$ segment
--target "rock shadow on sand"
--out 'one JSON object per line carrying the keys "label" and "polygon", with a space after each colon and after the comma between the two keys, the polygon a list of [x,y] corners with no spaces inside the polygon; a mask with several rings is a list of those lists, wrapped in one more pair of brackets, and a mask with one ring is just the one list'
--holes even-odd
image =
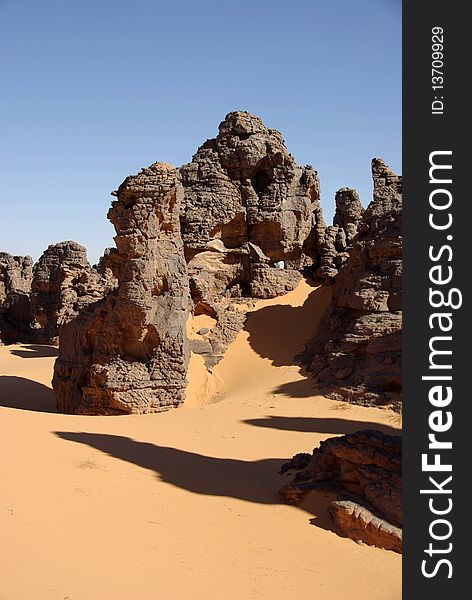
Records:
{"label": "rock shadow on sand", "polygon": [[56,404],[56,399],[53,390],[45,385],[22,377],[12,376],[0,376],[0,406],[17,409],[48,413],[57,413]]}
{"label": "rock shadow on sand", "polygon": [[304,432],[316,434],[320,433],[325,434],[349,434],[365,429],[376,429],[390,435],[398,435],[402,433],[399,428],[374,422],[351,420],[338,418],[298,417],[275,416],[271,415],[264,418],[251,419],[243,420],[242,422],[249,425],[286,431],[291,431]]}
{"label": "rock shadow on sand", "polygon": [[[115,458],[131,463],[154,472],[159,480],[195,494],[232,498],[254,503],[268,505],[281,505],[278,491],[286,482],[279,472],[280,468],[289,459],[273,458],[250,461],[206,456],[181,449],[139,441],[124,436],[96,433],[55,431],[55,435],[66,441],[87,445]],[[308,522],[321,528],[336,533],[327,511],[329,500],[325,495],[309,492],[304,500],[295,508],[303,510],[311,516]]]}
{"label": "rock shadow on sand", "polygon": [[34,344],[24,346],[20,349],[15,349],[11,350],[11,354],[23,358],[35,358],[56,357],[59,355],[59,351],[57,347],[46,345]]}
{"label": "rock shadow on sand", "polygon": [[260,504],[279,504],[277,492],[283,483],[278,474],[279,469],[287,459],[263,459],[251,462],[237,459],[212,457],[175,448],[134,440],[124,436],[79,432],[62,432],[58,431],[54,434],[64,440],[87,445],[97,449],[113,457],[155,472],[159,480],[191,492],[204,495],[230,497]]}
{"label": "rock shadow on sand", "polygon": [[[267,306],[249,313],[244,329],[249,333],[249,343],[253,350],[261,357],[270,359],[275,367],[295,365],[295,356],[303,351],[306,342],[314,336],[323,316],[330,305],[332,292],[332,285],[323,285],[314,288],[302,306],[279,305]],[[308,281],[309,285],[314,286],[314,282]]]}

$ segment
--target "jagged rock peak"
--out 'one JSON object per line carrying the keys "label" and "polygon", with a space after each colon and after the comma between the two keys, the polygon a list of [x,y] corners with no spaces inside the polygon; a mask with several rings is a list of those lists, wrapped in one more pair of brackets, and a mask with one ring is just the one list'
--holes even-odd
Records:
{"label": "jagged rock peak", "polygon": [[319,183],[317,175],[312,167],[298,167],[286,148],[280,133],[265,126],[261,119],[246,112],[231,112],[220,125],[217,137],[206,141],[198,150],[191,163],[183,166],[181,170],[185,194],[181,217],[183,238],[189,260],[197,251],[203,251],[206,243],[215,238],[221,239],[227,248],[237,248],[248,241],[257,244],[272,261],[288,260],[298,264],[312,262],[315,244],[311,239],[314,209],[319,208]]}
{"label": "jagged rock peak", "polygon": [[219,125],[219,131],[220,135],[241,136],[251,135],[259,133],[264,133],[268,131],[261,118],[251,114],[247,111],[232,111],[226,115],[225,119]]}
{"label": "jagged rock peak", "polygon": [[388,178],[392,181],[398,181],[399,176],[392,171],[385,162],[382,158],[372,158],[372,174],[374,182],[374,186],[381,178],[385,179],[382,185],[388,182]]}
{"label": "jagged rock peak", "polygon": [[33,263],[33,259],[29,256],[14,256],[4,252],[0,252],[0,302],[3,301],[10,292],[19,291],[29,293],[31,282]]}
{"label": "jagged rock peak", "polygon": [[85,247],[74,241],[70,240],[66,240],[54,244],[50,244],[46,250],[43,253],[36,264],[35,268],[38,269],[50,263],[66,263],[75,264],[81,266],[89,266],[89,262],[87,258],[87,252]]}
{"label": "jagged rock peak", "polygon": [[335,201],[336,210],[333,221],[333,225],[340,227],[346,231],[351,228],[357,232],[358,225],[362,220],[364,209],[356,190],[349,188],[341,188],[336,192]]}
{"label": "jagged rock peak", "polygon": [[400,213],[402,209],[402,177],[394,173],[381,158],[374,158],[372,161],[372,174],[374,187],[373,200],[369,205],[366,211],[367,220],[386,214]]}
{"label": "jagged rock peak", "polygon": [[355,190],[348,188],[341,188],[336,194],[335,198],[336,210],[333,220],[333,225],[327,227],[317,235],[320,258],[320,265],[316,273],[320,279],[333,278],[337,275],[339,270],[346,262],[349,257],[349,252],[353,241],[359,230],[364,211],[358,195]]}

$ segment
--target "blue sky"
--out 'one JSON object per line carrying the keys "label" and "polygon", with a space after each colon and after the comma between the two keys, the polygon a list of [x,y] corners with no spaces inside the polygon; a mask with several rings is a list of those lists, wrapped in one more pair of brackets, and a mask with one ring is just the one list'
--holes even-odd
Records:
{"label": "blue sky", "polygon": [[218,124],[230,110],[247,110],[262,117],[267,125],[282,132],[289,151],[300,164],[312,164],[319,172],[325,221],[332,220],[335,190],[345,186],[357,188],[365,205],[371,200],[370,160],[379,155],[396,171],[401,172],[401,2],[397,0],[237,0],[185,0],[178,2],[155,0],[47,0],[0,0],[1,42],[1,147],[0,250],[38,257],[48,244],[71,238],[87,246],[92,263],[112,241],[113,229],[106,218],[112,192],[125,177],[158,160],[180,165],[189,161],[199,145],[217,133]]}

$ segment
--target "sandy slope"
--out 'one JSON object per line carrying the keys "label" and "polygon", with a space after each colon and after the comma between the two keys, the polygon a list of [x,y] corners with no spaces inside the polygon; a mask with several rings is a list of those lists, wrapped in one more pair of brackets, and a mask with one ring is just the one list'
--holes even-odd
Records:
{"label": "sandy slope", "polygon": [[[387,430],[398,426],[394,416],[386,410],[351,407],[313,395],[311,384],[289,362],[309,337],[328,300],[329,289],[312,289],[304,281],[296,291],[274,301],[261,301],[212,377],[206,378],[199,357],[192,357],[189,399],[183,408],[160,415],[116,417],[79,417],[54,414],[54,399],[49,385],[54,357],[50,348],[21,346],[0,348],[0,449],[2,478],[0,508],[0,600],[103,600],[258,599],[277,600],[303,597],[324,600],[346,597],[352,600],[394,600],[400,598],[401,557],[394,553],[356,544],[329,531],[322,498],[312,496],[299,508],[277,504],[277,490],[285,481],[277,472],[282,462],[298,451],[310,451],[323,438],[379,423]],[[218,391],[223,400],[204,406],[205,395]],[[201,318],[188,326],[194,332],[203,326]]]}

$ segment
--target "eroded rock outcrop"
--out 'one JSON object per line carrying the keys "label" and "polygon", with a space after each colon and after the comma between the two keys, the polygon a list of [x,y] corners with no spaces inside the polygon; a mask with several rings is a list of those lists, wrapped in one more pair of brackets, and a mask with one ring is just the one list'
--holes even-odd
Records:
{"label": "eroded rock outcrop", "polygon": [[284,260],[290,266],[298,268],[314,260],[311,237],[314,207],[319,207],[319,183],[317,175],[312,167],[299,167],[287,150],[279,132],[266,128],[261,119],[246,112],[231,112],[219,126],[219,133],[217,137],[206,142],[198,150],[191,163],[181,168],[182,179],[185,190],[185,201],[182,207],[182,234],[188,259],[205,248],[206,242],[219,238],[227,249],[241,248],[247,241],[257,245],[272,262]]}
{"label": "eroded rock outcrop", "polygon": [[179,223],[179,214],[183,191],[178,171],[166,163],[155,163],[138,174],[127,178],[115,193],[117,197],[107,215],[116,229],[116,251],[107,256],[118,279],[117,287],[102,300],[88,306],[74,319],[62,328],[60,340],[60,353],[56,362],[53,384],[58,400],[58,409],[64,412],[82,414],[112,414],[158,412],[180,404],[184,398],[188,352],[185,326],[189,309],[189,286]]}
{"label": "eroded rock outcrop", "polygon": [[[199,311],[213,305],[210,314],[232,309],[232,300],[243,297],[270,298],[291,290],[299,283],[301,270],[319,263],[316,233],[324,230],[319,202],[319,182],[317,174],[311,166],[299,167],[287,150],[279,132],[267,128],[260,119],[246,112],[231,112],[220,125],[217,137],[206,142],[200,147],[190,163],[180,168],[185,195],[181,211],[181,228],[188,264],[192,297]],[[221,327],[214,332],[220,331],[227,337]]]}
{"label": "eroded rock outcrop", "polygon": [[381,159],[374,159],[372,165],[374,185],[374,198],[366,210],[349,254],[349,258],[337,276],[334,285],[332,306],[323,320],[315,339],[310,342],[302,359],[314,375],[315,380],[323,386],[330,397],[368,405],[379,404],[389,404],[398,409],[401,402],[402,254],[402,179],[391,171]]}
{"label": "eroded rock outcrop", "polygon": [[111,273],[104,267],[100,271],[91,267],[87,259],[86,248],[73,241],[65,241],[49,246],[34,265],[31,289],[31,302],[33,317],[34,339],[37,343],[52,344],[57,344],[59,339],[59,331],[61,326],[73,319],[88,305],[100,299],[114,286],[115,282]]}
{"label": "eroded rock outcrop", "polygon": [[13,256],[4,252],[0,252],[0,345],[21,342],[30,341],[30,325],[32,317],[31,313],[30,296],[33,265],[33,259],[29,256]]}
{"label": "eroded rock outcrop", "polygon": [[296,471],[293,481],[280,490],[280,498],[289,504],[298,504],[308,491],[312,490],[332,494],[332,503],[329,509],[336,531],[353,539],[401,553],[402,544],[402,464],[401,437],[385,435],[375,430],[365,430],[339,437],[330,438],[321,442],[319,448],[315,448],[312,454],[299,454],[281,468],[281,472]]}
{"label": "eroded rock outcrop", "polygon": [[336,194],[335,200],[336,206],[336,210],[333,221],[333,225],[328,227],[317,235],[320,258],[320,266],[316,272],[317,276],[321,279],[334,278],[337,274],[339,270],[347,261],[349,257],[349,251],[358,232],[362,221],[364,210],[356,191],[349,188],[341,188]]}

